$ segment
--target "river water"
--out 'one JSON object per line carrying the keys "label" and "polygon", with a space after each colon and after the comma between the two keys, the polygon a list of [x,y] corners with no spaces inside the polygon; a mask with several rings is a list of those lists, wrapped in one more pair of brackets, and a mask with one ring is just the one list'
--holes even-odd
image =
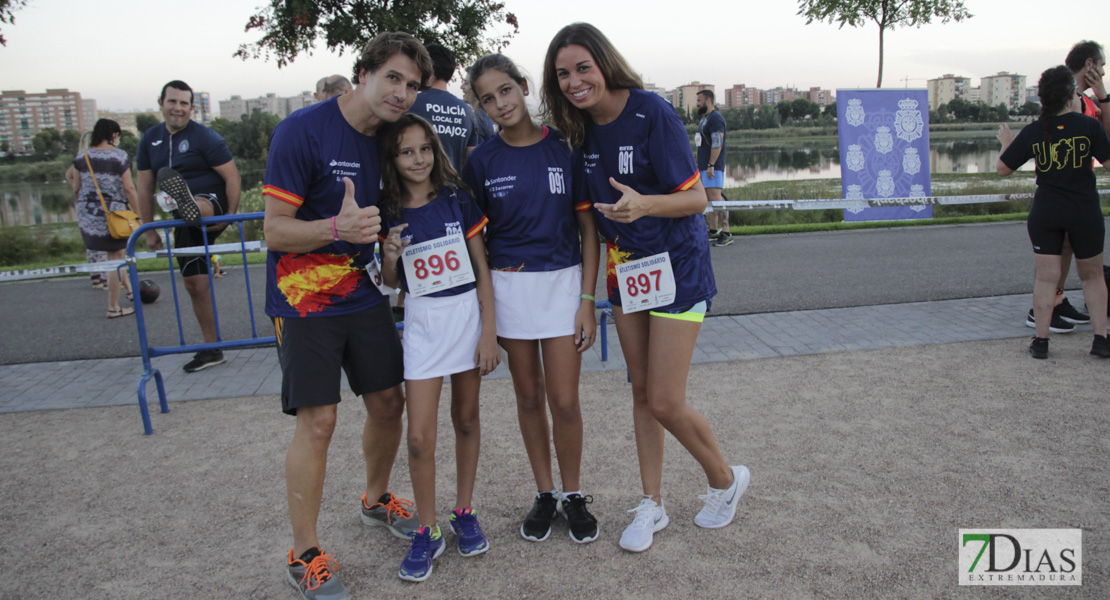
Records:
{"label": "river water", "polygon": [[[725,187],[738,187],[761,181],[837,178],[841,175],[837,143],[824,143],[795,148],[767,149],[730,148],[726,156]],[[27,225],[76,221],[76,215],[71,193],[60,172],[56,182],[43,184],[22,183],[14,184],[0,184],[0,226]],[[993,137],[933,141],[930,145],[930,167],[932,173],[965,173],[994,172],[999,152],[999,142]],[[255,185],[259,178],[252,177]]]}

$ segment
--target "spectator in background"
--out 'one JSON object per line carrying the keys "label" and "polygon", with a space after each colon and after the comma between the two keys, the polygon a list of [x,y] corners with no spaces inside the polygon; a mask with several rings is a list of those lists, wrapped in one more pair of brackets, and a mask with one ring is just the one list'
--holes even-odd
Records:
{"label": "spectator in background", "polygon": [[331,98],[337,96],[347,93],[353,89],[351,82],[344,75],[336,74],[322,78],[317,82],[314,96],[317,102],[322,102]]}
{"label": "spectator in background", "polygon": [[[91,252],[103,253],[105,260],[123,260],[128,239],[114,239],[109,233],[105,211],[130,210],[137,204],[136,191],[130,174],[130,159],[124,151],[117,148],[121,132],[120,124],[110,119],[99,119],[94,126],[89,147],[78,154],[66,172],[66,178],[74,190],[79,226],[85,246]],[[121,307],[119,303],[121,285],[126,286],[128,300],[133,299],[128,283],[121,283],[119,272],[114,269],[106,273],[109,294],[107,318],[117,318],[135,313],[132,307]]]}
{"label": "spectator in background", "polygon": [[711,90],[699,90],[696,95],[697,113],[701,116],[695,138],[697,163],[706,192],[709,205],[708,219],[709,237],[715,246],[726,246],[732,243],[732,236],[728,223],[729,215],[727,209],[716,208],[723,199],[726,124],[723,117],[715,108],[715,93]]}
{"label": "spectator in background", "polygon": [[[1110,97],[1103,82],[1106,61],[1103,47],[1095,41],[1083,41],[1076,44],[1069,52],[1065,60],[1065,65],[1071,72],[1076,83],[1076,92],[1082,114],[1099,120],[1106,132],[1110,135],[1110,109],[1104,105],[1110,104]],[[1065,236],[1060,255],[1060,263],[1059,278],[1056,287],[1055,303],[1051,314],[1050,329],[1053,333],[1069,333],[1074,330],[1075,324],[1085,324],[1091,321],[1089,314],[1084,314],[1073,306],[1064,294],[1064,288],[1072,260],[1073,252],[1069,237]],[[1030,309],[1027,316],[1026,326],[1036,328],[1034,310]]]}
{"label": "spectator in background", "polygon": [[477,137],[475,145],[480,145],[496,133],[494,124],[490,116],[482,109],[474,91],[472,89],[468,78],[464,77],[461,84],[463,95],[463,100],[472,108],[475,119],[475,125],[477,133]]}
{"label": "spectator in background", "polygon": [[[164,85],[158,103],[165,122],[149,128],[141,138],[137,153],[139,213],[144,223],[152,222],[154,210],[155,174],[164,168],[176,170],[175,179],[183,179],[202,218],[236,213],[240,199],[241,181],[236,166],[224,139],[215,131],[192,120],[193,90],[184,82],[176,80]],[[209,266],[204,255],[178,258],[181,274],[205,343],[209,344],[217,342],[215,320],[210,295],[208,272]],[[183,368],[188,374],[226,362],[222,350],[201,350]],[[205,236],[199,226],[187,226],[174,229],[174,247],[181,248],[204,245]],[[148,230],[146,234],[147,245],[154,252],[164,246],[156,230]],[[226,223],[207,227],[207,241],[211,244],[226,227]]]}

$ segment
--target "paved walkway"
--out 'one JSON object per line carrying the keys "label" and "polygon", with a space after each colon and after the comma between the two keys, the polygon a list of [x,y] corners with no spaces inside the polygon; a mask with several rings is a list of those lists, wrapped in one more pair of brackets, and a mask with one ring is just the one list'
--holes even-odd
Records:
{"label": "paved walkway", "polygon": [[[1032,330],[1024,326],[1023,316],[1030,306],[1029,294],[833,309],[711,317],[705,320],[693,358],[695,364],[801,355],[1031,336]],[[137,385],[142,372],[142,359],[132,358],[54,362],[0,366],[0,412],[122,405],[137,402]],[[178,401],[280,394],[281,375],[274,348],[227,351],[228,363],[194,374],[185,374],[181,368],[191,355],[171,355],[153,359],[153,365],[163,373],[168,401]],[[624,363],[612,321],[608,325],[608,361],[602,361],[600,342],[584,356],[583,371],[624,370]],[[508,369],[504,363],[489,377],[508,378]],[[157,390],[150,382],[147,394],[156,411]]]}

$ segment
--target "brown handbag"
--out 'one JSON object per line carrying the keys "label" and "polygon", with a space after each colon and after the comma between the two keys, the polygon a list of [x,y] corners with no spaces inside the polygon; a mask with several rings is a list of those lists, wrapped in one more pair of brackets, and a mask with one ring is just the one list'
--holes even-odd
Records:
{"label": "brown handbag", "polygon": [[140,226],[141,222],[139,215],[134,212],[129,210],[113,211],[109,211],[101,192],[89,158],[88,151],[85,151],[85,158],[88,168],[104,210],[108,229],[110,236],[115,239],[127,239],[131,237],[132,232]]}

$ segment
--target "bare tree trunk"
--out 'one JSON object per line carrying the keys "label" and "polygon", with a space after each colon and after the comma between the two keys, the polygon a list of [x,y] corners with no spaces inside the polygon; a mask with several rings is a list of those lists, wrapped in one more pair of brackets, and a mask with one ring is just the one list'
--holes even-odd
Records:
{"label": "bare tree trunk", "polygon": [[881,85],[883,73],[883,57],[884,53],[883,46],[883,38],[885,29],[880,25],[879,42],[879,62],[877,83],[875,88],[881,88]]}

